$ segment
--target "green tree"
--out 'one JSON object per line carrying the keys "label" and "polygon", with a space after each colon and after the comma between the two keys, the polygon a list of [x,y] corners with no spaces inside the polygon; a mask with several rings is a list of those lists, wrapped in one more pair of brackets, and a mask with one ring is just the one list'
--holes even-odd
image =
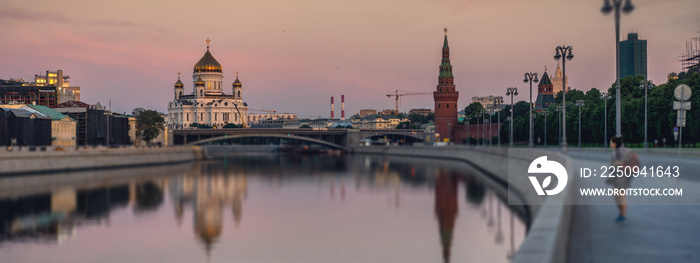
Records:
{"label": "green tree", "polygon": [[472,124],[476,124],[477,122],[477,117],[481,117],[481,112],[484,108],[482,104],[478,102],[472,102],[472,103],[468,105],[465,109],[465,115],[469,117],[470,119],[469,123]]}
{"label": "green tree", "polygon": [[243,125],[241,124],[227,123],[229,124],[224,125],[223,128],[243,128]]}
{"label": "green tree", "polygon": [[414,113],[409,115],[408,118],[411,123],[420,125],[421,124],[426,124],[432,122],[430,121],[434,121],[434,113],[424,114],[418,114]]}
{"label": "green tree", "polygon": [[205,124],[195,123],[193,123],[188,126],[190,127],[204,129],[211,129],[212,127],[212,126]]}
{"label": "green tree", "polygon": [[157,137],[164,128],[165,121],[161,114],[156,111],[152,110],[143,110],[136,115],[136,135],[141,138],[143,138],[148,144],[153,139]]}

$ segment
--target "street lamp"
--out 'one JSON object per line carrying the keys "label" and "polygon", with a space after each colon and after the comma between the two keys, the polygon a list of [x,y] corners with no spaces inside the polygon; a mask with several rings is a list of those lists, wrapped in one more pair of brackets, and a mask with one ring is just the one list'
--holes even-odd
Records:
{"label": "street lamp", "polygon": [[501,126],[500,115],[500,106],[503,102],[503,98],[499,96],[496,96],[494,102],[494,107],[496,107],[498,109],[497,114],[498,115],[497,118],[498,126],[497,131],[498,143],[498,147],[502,146],[501,145],[500,130]]}
{"label": "street lamp", "polygon": [[561,122],[562,116],[562,112],[563,106],[558,106],[557,105],[556,110],[558,113],[557,119],[559,123],[558,124],[558,139],[559,139],[558,143],[561,147],[562,141],[562,120]]}
{"label": "street lamp", "polygon": [[547,121],[548,109],[547,109],[543,112],[544,114],[544,146],[546,149],[547,145],[547,130],[548,126],[547,125]]}
{"label": "street lamp", "polygon": [[612,96],[608,95],[608,92],[603,92],[600,94],[602,94],[600,98],[604,100],[604,133],[603,137],[604,141],[604,147],[606,148],[608,147],[607,130],[607,99],[610,99],[611,97]]}
{"label": "street lamp", "polygon": [[482,119],[482,125],[483,123],[482,130],[482,146],[486,146],[486,140],[485,142],[486,132],[486,121],[484,116],[487,112],[486,109],[482,109],[481,113]]}
{"label": "street lamp", "polygon": [[[619,46],[620,40],[619,41],[620,7],[623,0],[612,0],[612,6],[610,0],[604,0],[604,5],[601,9],[601,12],[606,15],[614,10],[615,22],[616,50],[616,84],[615,88],[616,108],[616,135],[621,135],[621,106],[620,83],[620,50]],[[626,14],[630,13],[634,10],[634,6],[631,2],[631,0],[625,0],[625,4],[622,8],[622,12]]]}
{"label": "street lamp", "polygon": [[563,90],[563,97],[562,105],[564,106],[562,116],[563,116],[562,125],[562,142],[561,144],[564,151],[566,150],[567,143],[566,136],[566,94],[568,90],[566,84],[566,72],[565,70],[566,60],[570,60],[573,59],[572,48],[571,46],[558,46],[555,48],[556,54],[553,58],[558,61],[563,56],[561,55],[565,55],[566,59],[562,59],[562,68],[563,76],[562,80],[563,86],[562,84]]}
{"label": "street lamp", "polygon": [[577,105],[579,109],[578,116],[579,121],[578,122],[578,146],[580,149],[581,145],[581,107],[584,106],[585,106],[585,104],[583,100],[577,100],[575,104],[576,107]]}
{"label": "street lamp", "polygon": [[654,88],[654,86],[653,81],[649,80],[642,80],[639,87],[640,89],[644,89],[645,93],[645,112],[644,133],[644,146],[645,150],[648,150],[647,131],[647,93],[648,89]]}
{"label": "street lamp", "polygon": [[533,132],[532,108],[533,104],[532,103],[532,85],[533,81],[538,84],[538,73],[537,73],[528,72],[524,74],[524,81],[526,84],[529,80],[530,86],[530,97],[529,118],[529,140],[528,145],[531,149],[533,146],[533,139],[534,135]]}
{"label": "street lamp", "polygon": [[488,111],[489,113],[489,146],[493,146],[491,144],[491,138],[493,138],[492,133],[493,135],[492,130],[493,124],[492,126],[493,121],[491,121],[491,116],[493,116],[493,108],[491,107],[490,106]]}
{"label": "street lamp", "polygon": [[467,134],[468,132],[467,141],[467,145],[470,146],[470,139],[471,141],[470,132],[470,122],[469,122],[471,118],[470,116],[465,116],[465,120],[467,125]]}
{"label": "street lamp", "polygon": [[511,120],[510,123],[510,134],[509,147],[513,148],[513,97],[518,95],[517,87],[508,87],[507,90],[506,96],[511,96],[511,106],[510,110],[511,116],[510,115]]}
{"label": "street lamp", "polygon": [[[478,139],[481,128],[481,125],[479,125],[479,118],[480,117],[476,116],[475,117],[477,121],[477,124],[476,129],[477,127],[475,138],[475,146],[479,146],[479,141]],[[479,110],[478,114],[482,113]],[[483,117],[482,119],[482,126],[483,124]]]}

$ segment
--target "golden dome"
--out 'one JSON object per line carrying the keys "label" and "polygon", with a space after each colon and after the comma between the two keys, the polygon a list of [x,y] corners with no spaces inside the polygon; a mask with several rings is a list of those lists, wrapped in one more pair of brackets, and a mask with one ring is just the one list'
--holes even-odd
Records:
{"label": "golden dome", "polygon": [[182,88],[184,87],[184,83],[180,80],[180,74],[178,71],[178,79],[176,83],[174,85],[175,88]]}
{"label": "golden dome", "polygon": [[205,84],[205,82],[201,79],[201,75],[199,78],[198,76],[198,79],[194,82],[195,86],[204,86]]}
{"label": "golden dome", "polygon": [[242,84],[238,78],[238,73],[240,72],[236,71],[236,78],[234,82],[232,84],[233,87],[242,87]]}
{"label": "golden dome", "polygon": [[195,64],[194,68],[194,72],[222,72],[222,67],[220,63],[213,57],[209,51],[209,39],[207,39],[207,50],[203,57]]}

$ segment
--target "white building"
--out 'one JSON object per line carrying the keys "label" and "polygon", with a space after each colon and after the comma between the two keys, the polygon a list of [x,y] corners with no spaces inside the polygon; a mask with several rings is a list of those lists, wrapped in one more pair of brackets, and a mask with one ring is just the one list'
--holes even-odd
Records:
{"label": "white building", "polygon": [[248,107],[242,100],[242,84],[238,78],[238,73],[236,73],[236,79],[232,84],[231,95],[225,94],[223,90],[223,74],[222,67],[219,63],[211,54],[209,50],[209,41],[207,38],[207,50],[203,57],[195,64],[192,77],[193,79],[193,88],[191,93],[185,93],[184,89],[184,85],[180,78],[178,72],[178,80],[174,86],[174,98],[168,105],[169,126],[173,129],[187,129],[193,124],[202,124],[214,127],[221,128],[228,124],[235,124],[240,125],[247,120],[248,112]]}
{"label": "white building", "polygon": [[262,121],[269,120],[296,120],[297,118],[297,114],[295,113],[285,113],[270,112],[266,113],[250,113],[247,115],[247,119],[249,124],[253,124],[258,123]]}
{"label": "white building", "polygon": [[494,107],[499,101],[502,106],[503,101],[503,97],[501,96],[497,96],[489,95],[491,96],[486,96],[480,97],[476,96],[472,97],[472,103],[477,102],[481,104],[484,108],[489,109]]}
{"label": "white building", "polygon": [[352,119],[352,123],[353,127],[361,129],[395,129],[401,122],[405,122],[410,120],[407,118],[401,118],[393,116],[381,115],[368,116],[370,117],[358,118]]}

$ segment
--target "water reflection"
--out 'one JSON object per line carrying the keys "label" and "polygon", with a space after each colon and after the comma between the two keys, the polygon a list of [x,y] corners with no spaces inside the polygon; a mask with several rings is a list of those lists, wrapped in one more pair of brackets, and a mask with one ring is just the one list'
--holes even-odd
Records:
{"label": "water reflection", "polygon": [[435,188],[435,209],[439,226],[440,237],[442,248],[442,256],[444,262],[450,262],[450,251],[452,244],[453,234],[458,211],[457,194],[457,177],[444,170],[440,170],[437,176],[437,180]]}
{"label": "water reflection", "polygon": [[[225,262],[236,259],[246,262],[313,262],[401,261],[406,262],[462,261],[470,259],[493,262],[504,262],[511,259],[524,236],[523,213],[505,208],[502,195],[489,188],[488,182],[477,174],[433,160],[357,156],[335,157],[311,156],[247,156],[194,164],[187,167],[160,171],[134,169],[126,179],[116,172],[113,180],[98,179],[78,180],[72,184],[37,189],[51,189],[47,192],[18,189],[27,194],[0,197],[0,262],[33,262],[32,255],[21,252],[36,246],[45,246],[71,238],[79,253],[91,253],[85,249],[105,240],[82,238],[75,233],[82,232],[93,238],[96,230],[86,226],[98,225],[126,232],[153,228],[153,233],[133,233],[153,237],[157,243],[167,247],[175,262],[212,260]],[[145,261],[153,244],[127,242],[123,235],[114,235],[107,238],[119,244],[120,255],[127,255],[136,261]],[[51,250],[53,261],[81,261],[69,260],[70,246]],[[503,208],[511,223],[502,227],[501,217]],[[170,220],[176,228],[158,228]],[[159,218],[149,224],[136,218]],[[509,244],[504,246],[504,232],[509,233]],[[196,250],[192,250],[191,240],[199,244]],[[188,233],[180,233],[183,227],[193,229]],[[464,191],[465,199],[460,200],[460,191]],[[460,211],[459,202],[466,204]],[[244,205],[247,211],[243,218]]]}
{"label": "water reflection", "polygon": [[216,243],[223,230],[223,211],[227,206],[231,209],[235,225],[238,226],[242,218],[243,202],[248,190],[246,174],[240,172],[217,169],[219,166],[202,165],[201,169],[196,169],[194,174],[170,179],[169,187],[175,208],[175,216],[179,225],[182,221],[185,205],[192,205],[194,212],[194,230],[200,241],[204,244],[208,255],[210,254],[213,244]]}
{"label": "water reflection", "polygon": [[37,194],[8,199],[0,199],[0,242],[16,240],[21,241],[30,241],[34,239],[41,241],[61,241],[73,234],[76,226],[88,224],[109,224],[111,211],[132,204],[135,211],[146,211],[157,208],[162,202],[164,193],[161,186],[151,181],[86,189],[64,188],[45,194]]}

